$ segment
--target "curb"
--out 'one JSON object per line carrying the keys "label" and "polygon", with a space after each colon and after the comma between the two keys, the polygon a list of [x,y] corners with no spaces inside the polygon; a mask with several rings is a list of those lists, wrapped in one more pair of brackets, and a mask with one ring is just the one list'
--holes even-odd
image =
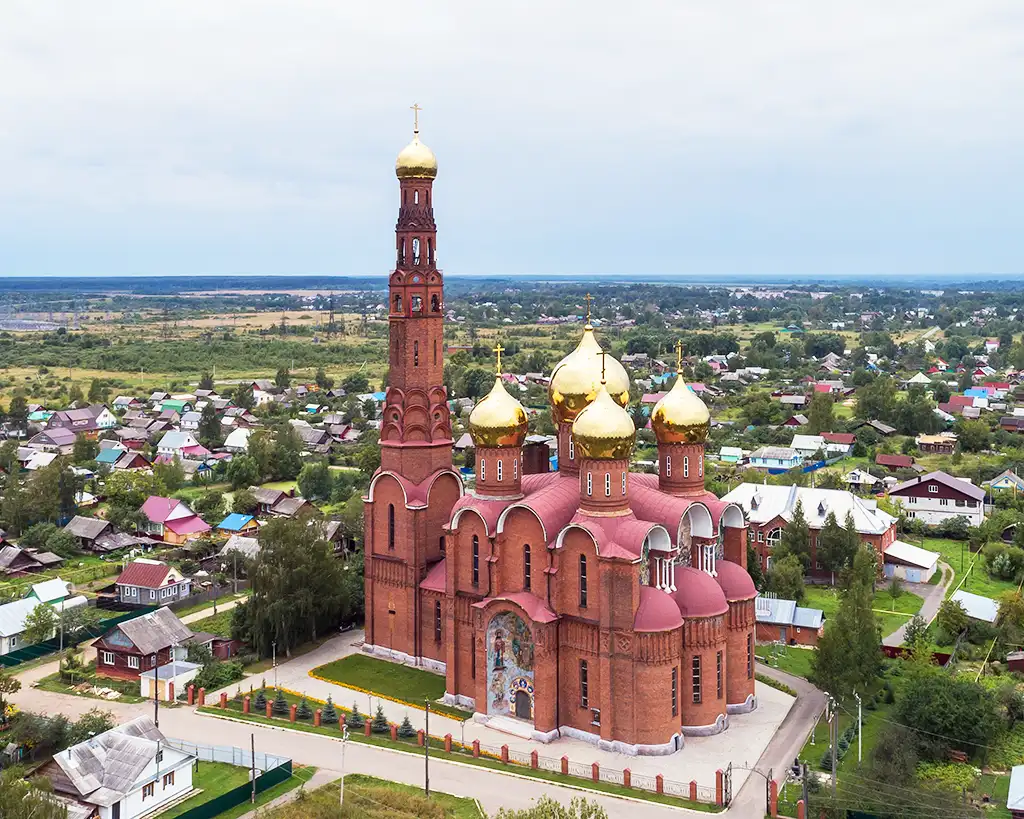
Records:
{"label": "curb", "polygon": [[[498,775],[565,788],[592,795],[597,795],[647,806],[655,805],[697,816],[704,816],[727,813],[728,808],[718,811],[702,811],[668,803],[622,795],[562,782],[524,775],[496,768],[475,765],[448,759],[434,758],[440,763],[476,770],[482,770],[494,773]],[[193,713],[206,718],[220,719],[250,726],[256,726],[308,736],[310,732],[278,726],[271,726],[252,721],[202,712],[194,709]],[[360,747],[368,748],[385,753],[394,753],[417,757],[423,757],[420,752],[381,747],[370,743],[359,743]],[[341,738],[318,733],[313,734],[333,742],[342,742]]]}

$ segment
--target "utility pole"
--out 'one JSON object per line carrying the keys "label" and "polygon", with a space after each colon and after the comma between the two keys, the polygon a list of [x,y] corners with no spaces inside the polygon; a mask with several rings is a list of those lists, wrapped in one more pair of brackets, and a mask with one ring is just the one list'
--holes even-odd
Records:
{"label": "utility pole", "polygon": [[836,701],[830,697],[830,746],[832,774],[832,790],[833,798],[835,798],[837,789],[837,754],[838,726]]}
{"label": "utility pole", "polygon": [[278,686],[277,666],[276,659],[276,641],[273,641],[272,645],[272,649],[273,655],[272,664],[274,671],[274,681],[275,693],[277,692]]}
{"label": "utility pole", "polygon": [[425,699],[425,719],[424,742],[425,785],[425,794],[428,798],[430,794],[429,783],[429,727],[430,699]]}
{"label": "utility pole", "polygon": [[256,775],[255,752],[255,748],[254,733],[251,733],[251,803],[255,805],[256,799]]}
{"label": "utility pole", "polygon": [[853,692],[858,705],[858,728],[857,732],[858,746],[858,765],[862,760],[862,743],[861,739],[862,725],[862,701],[860,696],[857,692]]}
{"label": "utility pole", "polygon": [[807,762],[801,763],[802,797],[805,807],[809,806],[808,779],[809,772]]}
{"label": "utility pole", "polygon": [[343,725],[342,730],[341,768],[340,787],[340,799],[339,804],[342,808],[344,804],[345,759],[345,753],[349,732],[347,726]]}
{"label": "utility pole", "polygon": [[159,679],[158,668],[158,653],[152,654],[153,664],[153,669],[154,679],[153,683],[154,695],[154,723],[157,728],[159,727],[159,694],[158,683]]}

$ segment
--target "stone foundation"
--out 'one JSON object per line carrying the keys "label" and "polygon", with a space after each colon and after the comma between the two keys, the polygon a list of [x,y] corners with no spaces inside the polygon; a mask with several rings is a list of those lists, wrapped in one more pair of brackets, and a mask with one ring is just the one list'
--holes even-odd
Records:
{"label": "stone foundation", "polygon": [[727,714],[745,714],[756,710],[758,704],[756,696],[751,693],[743,703],[731,704],[727,704]]}
{"label": "stone foundation", "polygon": [[714,723],[709,725],[699,726],[682,726],[682,733],[687,736],[712,736],[720,733],[724,731],[728,728],[728,716],[723,714],[719,714]]}
{"label": "stone foundation", "polygon": [[446,675],[446,663],[429,658],[421,657],[414,657],[404,652],[380,646],[375,646],[368,644],[363,644],[362,651],[376,658],[397,663],[421,668],[442,676]]}

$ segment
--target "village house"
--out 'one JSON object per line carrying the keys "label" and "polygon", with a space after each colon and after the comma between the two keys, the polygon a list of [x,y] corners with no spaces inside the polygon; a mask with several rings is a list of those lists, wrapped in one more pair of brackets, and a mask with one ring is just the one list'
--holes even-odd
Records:
{"label": "village house", "polygon": [[0,549],[0,573],[13,577],[18,577],[58,567],[64,562],[64,558],[50,552],[22,548],[13,544],[1,544]]}
{"label": "village house", "polygon": [[187,457],[183,450],[200,446],[199,442],[191,433],[182,431],[170,431],[165,433],[158,443],[157,448],[158,456],[165,456],[173,458],[175,456],[182,458]]}
{"label": "village house", "polygon": [[238,427],[230,431],[225,438],[224,445],[224,449],[229,452],[237,454],[246,452],[248,445],[248,438],[252,433],[251,429],[243,427]]}
{"label": "village house", "polygon": [[755,599],[756,635],[757,642],[780,642],[787,645],[817,646],[819,640],[823,633],[825,617],[821,610],[797,606],[796,601],[758,595]]}
{"label": "village house", "polygon": [[62,428],[69,430],[74,434],[84,434],[87,438],[95,439],[100,432],[116,427],[118,423],[116,416],[104,405],[97,404],[78,409],[61,410],[53,413],[49,418],[45,429]]}
{"label": "village house", "polygon": [[751,467],[765,469],[769,471],[784,471],[798,467],[803,463],[803,456],[796,450],[792,448],[772,446],[766,446],[757,449],[750,453],[748,462]]}
{"label": "village house", "polygon": [[56,427],[52,429],[42,431],[35,435],[26,443],[27,447],[41,451],[61,455],[68,455],[72,453],[77,436],[75,432],[62,427]]}
{"label": "village house", "polygon": [[875,464],[886,468],[891,471],[898,469],[910,469],[915,468],[915,461],[913,457],[908,455],[880,454],[875,455]]}
{"label": "village house", "polygon": [[957,445],[957,440],[955,436],[941,435],[920,435],[914,440],[917,447],[921,452],[934,454],[953,455]]}
{"label": "village house", "polygon": [[723,503],[735,503],[741,506],[747,517],[749,528],[748,538],[757,550],[764,572],[770,568],[772,551],[781,539],[783,530],[793,516],[799,501],[810,531],[811,566],[809,574],[820,577],[828,577],[829,573],[817,558],[817,537],[831,511],[841,527],[845,525],[847,514],[852,514],[855,527],[862,543],[872,545],[878,554],[880,564],[886,547],[896,539],[897,519],[878,508],[875,499],[859,497],[848,491],[792,486],[782,486],[742,483],[722,498]]}
{"label": "village house", "polygon": [[930,581],[938,566],[939,554],[899,540],[895,540],[886,548],[884,556],[884,575],[888,578],[896,577],[907,582],[926,583]]}
{"label": "village house", "polygon": [[140,509],[146,519],[144,531],[172,544],[182,544],[195,537],[207,533],[211,527],[186,504],[182,500],[154,496],[150,496]]}
{"label": "village house", "polygon": [[149,716],[143,715],[58,753],[39,771],[40,775],[49,779],[55,793],[71,800],[79,810],[68,812],[69,816],[103,819],[133,819],[155,815],[193,791],[192,777],[196,756],[168,742]]}
{"label": "village house", "polygon": [[957,516],[965,516],[970,526],[980,526],[984,520],[984,507],[985,491],[964,478],[958,478],[941,471],[935,471],[901,483],[891,489],[889,494],[892,499],[900,501],[907,516],[931,525],[936,525]]}
{"label": "village house", "polygon": [[115,582],[117,602],[128,605],[139,606],[166,605],[188,597],[191,590],[191,579],[183,577],[177,569],[159,561],[139,558],[127,564]]}
{"label": "village house", "polygon": [[97,654],[96,674],[126,680],[137,680],[141,671],[162,665],[184,657],[184,646],[193,638],[193,632],[169,609],[162,607],[152,612],[123,622],[109,630],[94,643]]}
{"label": "village house", "polygon": [[258,525],[255,519],[252,515],[237,513],[231,513],[224,518],[217,526],[217,530],[221,533],[232,535],[249,534],[255,533],[258,529]]}

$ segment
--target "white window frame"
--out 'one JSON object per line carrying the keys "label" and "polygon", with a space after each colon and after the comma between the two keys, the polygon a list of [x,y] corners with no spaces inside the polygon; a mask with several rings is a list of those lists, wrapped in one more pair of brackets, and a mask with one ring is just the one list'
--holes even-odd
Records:
{"label": "white window frame", "polygon": [[128,667],[134,669],[140,669],[140,657],[133,655],[127,657]]}
{"label": "white window frame", "polygon": [[665,461],[665,465],[666,477],[671,477],[671,456],[666,454]]}
{"label": "white window frame", "polygon": [[938,493],[938,486],[934,484],[930,484],[928,488],[929,492],[932,493]]}
{"label": "white window frame", "polygon": [[100,654],[101,660],[101,664],[113,666],[115,663],[115,656],[113,652],[105,651],[101,651]]}
{"label": "white window frame", "polygon": [[571,433],[568,440],[569,454],[569,459],[574,461],[574,440]]}
{"label": "white window frame", "polygon": [[703,477],[703,457],[702,455],[698,457],[698,473],[700,477]]}
{"label": "white window frame", "polygon": [[588,471],[587,476],[587,495],[592,497],[592,473]]}
{"label": "white window frame", "polygon": [[496,468],[496,480],[501,483],[503,479],[503,462],[501,458],[499,458]]}
{"label": "white window frame", "polygon": [[605,479],[605,496],[610,497],[611,492],[611,488],[610,473],[606,472]]}
{"label": "white window frame", "polygon": [[627,487],[627,472],[623,471],[621,479],[622,489],[622,495],[626,495]]}
{"label": "white window frame", "polygon": [[689,469],[689,461],[688,456],[684,455],[683,458],[683,477],[688,479]]}
{"label": "white window frame", "polygon": [[150,599],[154,601],[157,597],[156,591],[154,590],[150,590]]}
{"label": "white window frame", "polygon": [[486,459],[481,459],[480,466],[480,480],[485,482],[486,478]]}
{"label": "white window frame", "polygon": [[515,458],[513,462],[513,480],[518,480],[518,458]]}

